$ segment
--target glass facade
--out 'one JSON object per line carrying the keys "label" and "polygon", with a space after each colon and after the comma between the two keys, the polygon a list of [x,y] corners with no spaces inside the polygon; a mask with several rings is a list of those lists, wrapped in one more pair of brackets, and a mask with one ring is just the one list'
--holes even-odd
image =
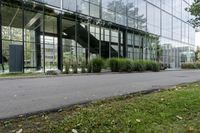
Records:
{"label": "glass facade", "polygon": [[11,65],[21,65],[17,63],[17,59],[13,59],[12,44],[22,48],[22,71],[45,71],[54,69],[58,69],[62,70],[65,63],[71,62],[79,64],[86,63],[93,58],[100,56],[104,58],[119,57],[126,57],[135,60],[153,60],[161,62],[171,68],[176,68],[180,67],[181,63],[194,61],[195,31],[188,22],[191,17],[189,13],[184,10],[191,4],[193,0],[11,0],[1,0],[0,23],[1,27],[0,34],[0,43],[1,47],[0,52],[0,64],[2,64],[1,71],[8,72],[12,70]]}

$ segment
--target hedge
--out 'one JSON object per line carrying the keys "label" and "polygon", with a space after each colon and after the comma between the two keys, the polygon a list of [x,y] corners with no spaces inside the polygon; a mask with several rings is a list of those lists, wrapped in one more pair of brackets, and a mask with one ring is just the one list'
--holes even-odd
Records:
{"label": "hedge", "polygon": [[200,69],[200,63],[198,62],[194,63],[185,63],[181,64],[181,68],[184,69]]}
{"label": "hedge", "polygon": [[160,63],[158,63],[154,61],[139,61],[141,60],[136,61],[124,58],[111,58],[109,61],[109,66],[112,72],[132,72],[136,71],[139,72],[148,71],[152,71],[156,72],[160,71],[161,66]]}

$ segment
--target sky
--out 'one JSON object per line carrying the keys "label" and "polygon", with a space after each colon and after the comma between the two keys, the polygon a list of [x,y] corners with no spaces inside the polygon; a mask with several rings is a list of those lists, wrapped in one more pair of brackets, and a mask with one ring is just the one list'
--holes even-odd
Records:
{"label": "sky", "polygon": [[200,32],[196,32],[195,38],[195,42],[196,46],[200,46]]}

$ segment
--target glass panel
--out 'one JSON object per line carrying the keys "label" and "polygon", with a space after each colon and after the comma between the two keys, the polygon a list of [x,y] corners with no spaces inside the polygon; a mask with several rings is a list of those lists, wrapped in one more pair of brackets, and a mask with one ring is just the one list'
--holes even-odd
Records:
{"label": "glass panel", "polygon": [[106,9],[101,9],[103,10],[102,13],[102,19],[113,22],[115,22],[115,13],[113,11]]}
{"label": "glass panel", "polygon": [[160,1],[162,0],[146,0],[149,2],[159,7],[160,7]]}
{"label": "glass panel", "polygon": [[[40,39],[43,34],[42,32],[43,24],[43,15],[42,11],[41,11],[34,9],[39,7],[42,5],[33,5],[33,3],[29,2],[24,3],[26,4],[24,13],[25,23],[25,36],[24,41],[25,39],[24,48],[24,59],[26,71],[28,71],[39,70],[42,68],[41,57],[42,57],[41,53],[42,49],[41,50],[41,45],[43,45],[43,40]],[[34,8],[32,7],[36,7]]]}
{"label": "glass panel", "polygon": [[92,16],[98,18],[99,18],[99,6],[92,4],[90,4],[90,16]]}
{"label": "glass panel", "polygon": [[162,35],[169,38],[172,38],[172,16],[167,13],[163,12],[162,13]]}
{"label": "glass panel", "polygon": [[78,0],[77,3],[77,12],[87,15],[89,15],[89,3],[82,0]]}
{"label": "glass panel", "polygon": [[181,20],[177,19],[178,18],[173,17],[173,39],[180,41],[181,41]]}
{"label": "glass panel", "polygon": [[160,35],[160,9],[152,5],[148,4],[147,5],[147,31],[151,33],[153,33],[159,35]]}
{"label": "glass panel", "polygon": [[[57,35],[57,18],[56,16],[46,15],[45,16],[45,39],[44,37],[45,41],[45,69],[46,71],[54,69],[57,69],[57,46],[58,42],[57,37],[54,36]],[[41,43],[43,40],[43,36],[41,39]],[[44,49],[43,44],[41,48]]]}
{"label": "glass panel", "polygon": [[44,2],[48,4],[56,7],[60,7],[61,5],[61,0],[44,0]]}
{"label": "glass panel", "polygon": [[171,14],[172,12],[172,1],[174,0],[161,0],[161,2],[162,6],[161,4],[162,9]]}
{"label": "glass panel", "polygon": [[9,72],[9,66],[10,54],[9,56],[10,51],[9,46],[12,45],[22,45],[22,27],[23,29],[22,22],[22,11],[18,6],[17,4],[13,3],[2,3],[1,7],[2,21],[2,41],[3,57],[3,61],[5,72]]}
{"label": "glass panel", "polygon": [[63,8],[68,10],[75,11],[76,11],[76,0],[63,0]]}
{"label": "glass panel", "polygon": [[182,4],[181,5],[182,1],[183,0],[173,0],[173,15],[179,18],[181,18],[181,14],[182,10],[181,6]]}

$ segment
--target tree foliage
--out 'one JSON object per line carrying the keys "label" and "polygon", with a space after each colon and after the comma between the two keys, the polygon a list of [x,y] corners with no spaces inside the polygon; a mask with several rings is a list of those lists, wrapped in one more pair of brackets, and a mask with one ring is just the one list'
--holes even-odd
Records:
{"label": "tree foliage", "polygon": [[194,0],[194,1],[190,7],[186,9],[187,11],[191,13],[192,17],[193,16],[195,17],[191,19],[188,21],[195,27],[200,27],[200,0]]}

